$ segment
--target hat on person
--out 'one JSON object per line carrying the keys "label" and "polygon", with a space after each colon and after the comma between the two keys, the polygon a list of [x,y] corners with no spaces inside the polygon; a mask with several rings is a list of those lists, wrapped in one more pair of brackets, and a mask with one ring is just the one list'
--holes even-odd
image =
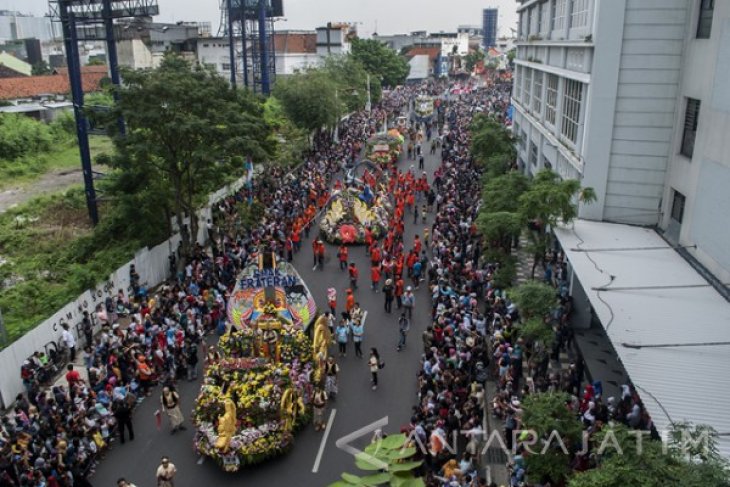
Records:
{"label": "hat on person", "polygon": [[406,291],[412,291],[412,286],[407,286],[406,289]]}
{"label": "hat on person", "polygon": [[391,279],[387,279],[385,282],[386,285],[390,285],[392,284],[392,280]]}

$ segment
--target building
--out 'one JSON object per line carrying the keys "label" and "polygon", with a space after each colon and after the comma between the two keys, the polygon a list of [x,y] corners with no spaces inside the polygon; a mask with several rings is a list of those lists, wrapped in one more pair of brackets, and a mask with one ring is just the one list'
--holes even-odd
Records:
{"label": "building", "polygon": [[[518,136],[518,163],[529,175],[549,167],[565,178],[575,178],[596,191],[597,202],[579,207],[579,218],[572,226],[555,229],[556,236],[566,254],[570,271],[570,290],[578,317],[575,326],[586,327],[596,321],[636,387],[658,430],[680,421],[708,424],[723,432],[730,427],[722,409],[730,396],[716,397],[713,406],[699,410],[676,399],[679,390],[697,397],[711,396],[722,372],[730,365],[730,355],[712,343],[726,343],[730,337],[726,325],[730,311],[730,229],[727,216],[730,211],[730,94],[726,84],[730,70],[730,2],[704,0],[521,0],[518,11],[520,17],[513,93],[514,131]],[[720,452],[730,458],[730,440],[720,437]],[[674,364],[693,363],[684,373]],[[612,373],[605,365],[597,364],[603,375]]]}
{"label": "building", "polygon": [[198,62],[197,46],[199,38],[210,31],[210,25],[206,23],[201,24],[193,22],[159,23],[135,20],[115,23],[115,34],[117,42],[118,65],[134,69],[146,69],[158,67],[166,52],[173,52],[192,62]]}
{"label": "building", "polygon": [[407,49],[414,47],[423,47],[440,46],[441,44],[440,39],[428,36],[428,35],[424,30],[407,34],[381,35],[377,35],[373,34],[373,38],[385,43],[389,48],[397,52],[402,52]]}
{"label": "building", "polygon": [[485,50],[496,45],[498,22],[498,8],[487,8],[483,10],[482,29],[483,35],[483,46]]}
{"label": "building", "polygon": [[0,10],[0,42],[16,40],[28,38],[34,38],[43,42],[56,41],[62,38],[61,26],[57,23],[52,22],[50,17],[37,17],[13,11],[4,10]]}
{"label": "building", "polygon": [[30,76],[32,73],[32,66],[28,63],[8,53],[0,51],[0,78],[10,78],[26,76]]}
{"label": "building", "polygon": [[730,206],[726,192],[714,185],[722,181],[730,184],[730,162],[725,133],[730,133],[730,94],[725,85],[730,67],[730,37],[728,24],[730,5],[704,0],[666,0],[659,12],[642,0],[548,0],[521,2],[520,23],[513,102],[515,108],[514,131],[519,137],[519,163],[529,174],[548,166],[565,178],[575,178],[596,190],[598,202],[580,207],[581,218],[661,227],[669,239],[683,245],[698,246],[687,250],[724,283],[730,281],[730,231],[723,218]]}
{"label": "building", "polygon": [[277,76],[287,76],[303,70],[321,65],[324,58],[317,53],[317,35],[316,31],[302,31],[289,30],[285,31],[276,31],[273,37],[274,43],[276,70]]}
{"label": "building", "polygon": [[316,53],[320,56],[325,57],[330,55],[347,54],[351,51],[351,40],[357,36],[357,32],[355,24],[330,22],[325,26],[316,28]]}

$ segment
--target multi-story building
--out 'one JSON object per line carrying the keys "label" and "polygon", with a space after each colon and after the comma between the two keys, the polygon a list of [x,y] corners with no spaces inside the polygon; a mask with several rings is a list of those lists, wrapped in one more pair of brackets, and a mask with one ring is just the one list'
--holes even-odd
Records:
{"label": "multi-story building", "polygon": [[357,36],[356,24],[330,22],[325,26],[316,28],[316,53],[321,56],[325,56],[343,54],[348,54],[351,49],[351,42],[353,38]]}
{"label": "multi-story building", "polygon": [[60,24],[52,22],[50,17],[37,17],[20,13],[14,11],[0,10],[0,42],[29,38],[34,38],[44,42],[52,41],[61,39],[61,28]]}
{"label": "multi-story building", "polygon": [[483,24],[482,28],[483,36],[483,46],[485,50],[496,45],[498,22],[498,8],[487,8],[483,10],[483,19],[482,17]]}
{"label": "multi-story building", "polygon": [[529,175],[543,168],[552,168],[564,178],[575,178],[596,191],[598,202],[580,207],[581,218],[661,227],[669,239],[683,245],[696,246],[688,251],[724,282],[730,281],[730,230],[724,216],[730,208],[730,158],[726,134],[730,133],[730,93],[725,82],[730,71],[730,4],[708,0],[521,0],[513,103],[515,111],[513,130],[518,137],[518,162]]}

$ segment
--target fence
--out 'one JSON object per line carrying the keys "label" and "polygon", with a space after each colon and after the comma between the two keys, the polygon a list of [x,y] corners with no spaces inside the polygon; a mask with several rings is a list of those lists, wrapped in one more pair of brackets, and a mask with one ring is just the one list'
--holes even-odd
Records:
{"label": "fence", "polygon": [[[152,248],[145,248],[138,251],[133,258],[110,275],[108,279],[82,294],[35,328],[0,352],[0,404],[4,409],[10,406],[18,394],[25,390],[20,376],[21,365],[36,351],[44,351],[47,355],[51,349],[61,349],[60,340],[62,330],[62,324],[67,323],[77,338],[82,336],[81,323],[84,311],[88,311],[92,318],[97,305],[104,302],[106,298],[115,296],[119,288],[128,291],[130,287],[129,269],[133,264],[140,277],[140,282],[150,289],[158,285],[170,276],[170,255],[177,249],[182,237],[177,233],[168,240]],[[199,243],[204,244],[207,236],[206,221],[212,217],[212,206],[240,189],[247,180],[245,176],[222,188],[209,196],[208,205],[199,211],[196,215],[200,223],[197,238]],[[100,323],[95,323],[96,328],[100,327]]]}

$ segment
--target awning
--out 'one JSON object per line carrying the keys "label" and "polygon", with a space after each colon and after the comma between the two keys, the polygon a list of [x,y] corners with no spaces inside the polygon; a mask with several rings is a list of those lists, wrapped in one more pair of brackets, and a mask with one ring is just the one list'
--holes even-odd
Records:
{"label": "awning", "polygon": [[[730,370],[730,346],[719,344],[730,342],[730,304],[685,260],[652,229],[625,225],[576,220],[571,227],[558,228],[555,232],[573,269],[574,277],[579,280],[617,353],[659,431],[669,429],[672,423],[685,421],[713,426],[720,434],[720,452],[730,458],[730,427],[728,374]],[[593,374],[600,379],[600,370]]]}

